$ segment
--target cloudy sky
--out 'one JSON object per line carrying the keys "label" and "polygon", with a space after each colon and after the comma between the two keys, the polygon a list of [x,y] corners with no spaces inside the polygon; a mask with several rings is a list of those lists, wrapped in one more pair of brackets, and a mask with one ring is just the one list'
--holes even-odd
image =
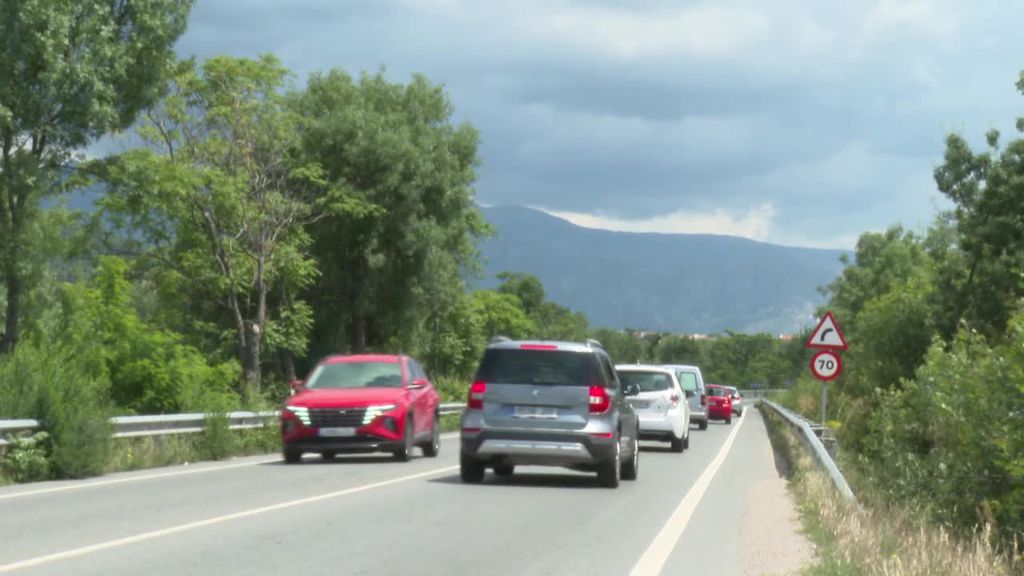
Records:
{"label": "cloudy sky", "polygon": [[980,145],[985,131],[996,126],[1008,135],[1024,101],[1013,87],[1024,64],[1024,35],[1019,33],[1024,3],[1008,1],[884,0],[706,0],[679,1],[445,0],[198,0],[179,53],[204,57],[224,53],[243,57],[272,51],[302,79],[311,71],[340,67],[352,73],[385,67],[389,78],[404,81],[417,71],[448,87],[459,121],[469,121],[481,131],[483,140],[477,192],[480,203],[533,205],[588,226],[638,231],[722,233],[791,245],[850,248],[864,230],[881,230],[894,223],[923,229],[944,203],[930,176],[942,155],[944,134],[956,130]]}

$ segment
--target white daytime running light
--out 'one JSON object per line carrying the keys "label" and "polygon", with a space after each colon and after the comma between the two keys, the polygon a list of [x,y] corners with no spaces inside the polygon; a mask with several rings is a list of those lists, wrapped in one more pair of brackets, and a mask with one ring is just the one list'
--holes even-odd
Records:
{"label": "white daytime running light", "polygon": [[286,409],[296,415],[304,426],[311,426],[311,421],[308,408],[301,406],[286,406]]}
{"label": "white daytime running light", "polygon": [[363,421],[363,425],[366,425],[370,423],[379,416],[396,408],[396,404],[389,404],[385,405],[381,405],[367,406]]}

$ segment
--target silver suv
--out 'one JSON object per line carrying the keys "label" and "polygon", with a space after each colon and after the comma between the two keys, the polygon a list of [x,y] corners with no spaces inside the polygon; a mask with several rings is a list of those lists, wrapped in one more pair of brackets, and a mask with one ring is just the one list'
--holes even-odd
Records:
{"label": "silver suv", "polygon": [[633,480],[637,478],[639,459],[638,418],[624,397],[640,393],[635,385],[623,390],[611,359],[598,342],[576,343],[541,341],[512,341],[502,339],[487,347],[468,396],[467,406],[461,420],[461,477],[465,483],[480,483],[487,467],[499,476],[511,476],[516,465],[549,465],[596,472],[601,485],[615,488],[621,479]]}

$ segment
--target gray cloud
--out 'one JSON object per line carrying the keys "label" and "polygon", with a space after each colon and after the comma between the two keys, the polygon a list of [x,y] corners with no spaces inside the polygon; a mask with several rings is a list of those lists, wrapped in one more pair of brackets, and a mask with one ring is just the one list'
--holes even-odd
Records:
{"label": "gray cloud", "polygon": [[[901,221],[910,226],[926,226],[940,200],[929,175],[941,158],[944,134],[959,130],[976,141],[990,127],[1009,129],[1021,103],[1012,86],[1023,63],[1012,61],[1024,45],[1015,28],[1024,8],[992,0],[966,4],[945,0],[864,0],[835,4],[807,0],[700,2],[635,1],[625,2],[402,0],[368,2],[243,0],[200,0],[179,50],[184,55],[275,53],[302,78],[310,72],[339,66],[353,73],[385,66],[390,77],[401,80],[418,71],[448,87],[459,118],[479,127],[483,140],[478,196],[483,203],[536,205],[558,211],[640,221],[680,231],[700,221],[735,220],[734,234],[750,222],[750,235],[775,242],[849,247],[859,232]],[[654,219],[681,212],[691,216]]]}

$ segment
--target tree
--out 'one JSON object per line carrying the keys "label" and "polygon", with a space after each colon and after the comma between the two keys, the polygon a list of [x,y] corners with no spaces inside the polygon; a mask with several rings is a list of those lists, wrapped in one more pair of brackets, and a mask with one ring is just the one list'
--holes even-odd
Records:
{"label": "tree", "polygon": [[331,204],[326,217],[308,229],[314,241],[311,249],[323,272],[309,292],[309,300],[318,302],[313,350],[317,354],[373,348],[414,350],[438,334],[436,326],[463,297],[463,278],[477,271],[476,241],[489,231],[474,203],[472,186],[477,162],[478,133],[469,125],[452,126],[453,108],[444,89],[417,75],[407,84],[389,82],[382,73],[362,75],[357,82],[339,69],[312,75],[295,107],[307,121],[303,128],[302,147],[306,158],[323,166],[328,180],[344,194]]}
{"label": "tree", "polygon": [[516,296],[489,290],[480,290],[472,294],[474,313],[479,320],[483,337],[486,341],[496,336],[503,336],[514,339],[525,339],[533,337],[536,327],[526,314],[520,302]]}
{"label": "tree", "polygon": [[545,289],[539,278],[530,274],[503,271],[497,274],[500,284],[497,290],[501,293],[516,295],[519,299],[524,311],[528,315],[533,316],[539,312],[542,304],[546,301]]}
{"label": "tree", "polygon": [[288,72],[272,55],[254,59],[219,57],[206,61],[198,71],[192,61],[180,65],[170,93],[158,106],[150,110],[141,135],[152,148],[136,149],[94,167],[111,186],[103,205],[119,225],[143,234],[150,244],[146,256],[155,262],[168,298],[188,296],[182,307],[203,307],[214,301],[220,310],[212,310],[216,331],[228,326],[242,370],[246,396],[250,399],[261,391],[261,367],[265,337],[274,336],[276,344],[303,352],[313,312],[305,303],[290,296],[312,282],[317,270],[306,252],[310,241],[304,227],[316,219],[319,206],[333,199],[317,165],[294,157],[299,143],[300,118],[285,102]]}
{"label": "tree", "polygon": [[107,132],[131,126],[138,113],[160,97],[166,75],[174,62],[173,45],[185,30],[192,0],[103,0],[84,2],[72,0],[6,0],[0,7],[0,45],[4,46],[0,64],[0,265],[6,292],[5,328],[0,343],[0,351],[10,351],[18,341],[26,256],[27,230],[38,214],[41,198],[58,192],[63,174],[61,167],[76,151]]}
{"label": "tree", "polygon": [[[958,317],[964,318],[972,327],[990,336],[1000,336],[1024,291],[1024,196],[1021,192],[1021,183],[1024,178],[1024,139],[1015,139],[1004,147],[1000,145],[1000,133],[992,129],[987,135],[988,150],[975,154],[961,136],[954,134],[947,137],[944,161],[935,171],[935,179],[939,189],[955,204],[951,217],[957,232],[957,243],[963,252],[965,268],[952,283],[958,293]],[[1018,91],[1024,94],[1024,71],[1017,82]],[[1017,120],[1017,130],[1024,133],[1024,117]]]}

